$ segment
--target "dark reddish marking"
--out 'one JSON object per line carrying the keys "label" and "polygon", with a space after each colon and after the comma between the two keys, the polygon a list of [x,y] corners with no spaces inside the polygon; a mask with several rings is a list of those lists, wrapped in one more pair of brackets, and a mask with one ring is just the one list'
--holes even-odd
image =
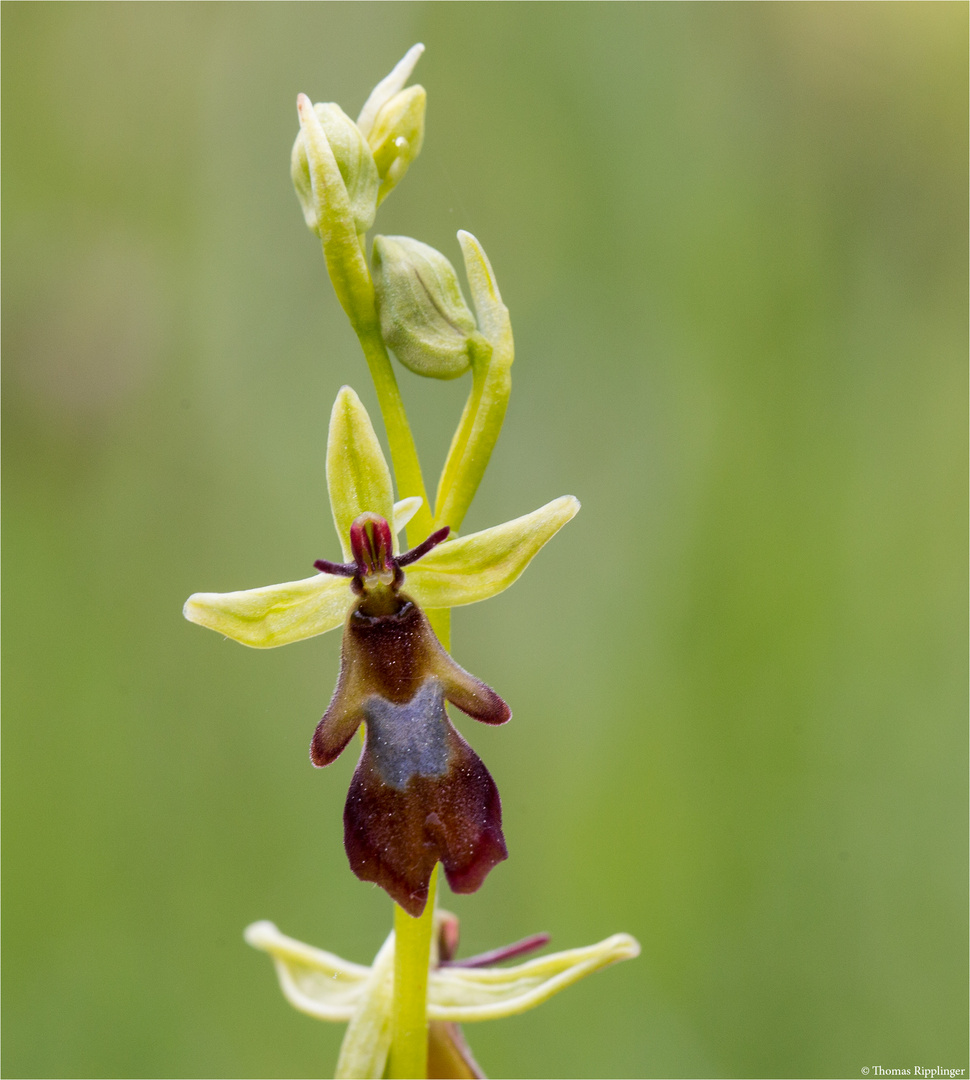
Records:
{"label": "dark reddish marking", "polygon": [[350,543],[358,571],[362,577],[394,570],[393,542],[391,530],[387,521],[379,515],[365,512],[356,518],[350,527]]}

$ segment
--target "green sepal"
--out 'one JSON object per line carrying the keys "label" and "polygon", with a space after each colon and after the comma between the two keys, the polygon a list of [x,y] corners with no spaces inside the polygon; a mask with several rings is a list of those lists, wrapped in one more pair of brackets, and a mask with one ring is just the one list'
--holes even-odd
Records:
{"label": "green sepal", "polygon": [[384,1076],[393,1036],[392,1002],[395,947],[395,936],[393,931],[385,941],[374,960],[363,989],[362,999],[351,1018],[343,1040],[335,1071],[335,1080],[376,1080]]}
{"label": "green sepal", "polygon": [[383,1076],[392,1037],[391,1022],[395,936],[392,931],[369,968],[358,965],[284,935],[271,922],[263,921],[248,926],[244,934],[247,944],[272,956],[284,997],[299,1011],[321,1020],[350,1023],[343,1041],[335,1073],[336,1079],[377,1080]]}
{"label": "green sepal", "polygon": [[274,961],[284,996],[296,1009],[318,1019],[334,1022],[348,1022],[361,1002],[371,971],[370,967],[354,963],[321,949],[311,946],[282,934],[273,923],[265,920],[249,925],[244,932],[245,941],[254,948],[269,953]]}
{"label": "green sepal", "polygon": [[546,542],[579,511],[580,503],[574,496],[562,496],[530,514],[491,528],[441,544],[407,570],[403,591],[424,608],[444,608],[465,605],[489,598],[504,590],[515,581]]}
{"label": "green sepal", "polygon": [[342,625],[356,598],[347,578],[318,574],[310,578],[243,591],[224,593],[195,593],[184,603],[183,614],[187,620],[215,631],[242,644],[256,648],[272,648],[319,635]]}
{"label": "green sepal", "polygon": [[[375,512],[389,522],[394,520],[394,504],[390,471],[368,414],[356,393],[348,386],[343,386],[339,393],[333,407],[328,438],[326,474],[334,522],[345,561],[352,559],[349,536],[351,524],[361,513]],[[394,552],[399,550],[394,536]]]}

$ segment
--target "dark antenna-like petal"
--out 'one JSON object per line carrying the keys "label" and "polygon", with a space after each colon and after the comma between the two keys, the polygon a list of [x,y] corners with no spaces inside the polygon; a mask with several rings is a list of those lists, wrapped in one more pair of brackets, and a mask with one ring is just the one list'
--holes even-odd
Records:
{"label": "dark antenna-like petal", "polygon": [[355,563],[343,564],[339,564],[318,558],[313,564],[315,568],[321,572],[337,576],[354,577],[356,573],[357,568]]}
{"label": "dark antenna-like petal", "polygon": [[397,565],[402,568],[408,566],[424,556],[436,546],[445,540],[451,531],[449,526],[445,526],[431,535],[424,541],[395,559]]}
{"label": "dark antenna-like petal", "polygon": [[439,962],[439,967],[454,967],[475,968],[486,967],[528,954],[545,946],[552,939],[548,933],[538,933],[521,940],[493,950],[460,960],[450,959],[444,959]]}

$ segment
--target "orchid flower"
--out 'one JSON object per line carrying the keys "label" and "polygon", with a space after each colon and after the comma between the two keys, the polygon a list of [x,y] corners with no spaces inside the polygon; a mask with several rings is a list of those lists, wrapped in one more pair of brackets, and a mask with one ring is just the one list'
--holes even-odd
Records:
{"label": "orchid flower", "polygon": [[[591,973],[639,954],[639,944],[627,934],[617,934],[591,946],[556,953],[507,968],[493,965],[541,947],[548,941],[547,935],[538,935],[479,957],[454,960],[458,933],[458,918],[444,911],[436,911],[428,989],[428,1077],[484,1077],[466,1044],[457,1024],[508,1017],[532,1009]],[[382,1077],[391,1039],[391,1006],[395,936],[392,931],[370,967],[353,963],[284,935],[269,921],[253,923],[244,933],[248,943],[272,956],[283,994],[295,1008],[317,1019],[349,1023],[335,1076],[362,1079]]]}
{"label": "orchid flower", "polygon": [[511,585],[547,540],[579,510],[578,501],[569,495],[503,525],[449,541],[447,525],[412,550],[400,555],[396,537],[414,500],[393,504],[390,472],[366,410],[353,390],[344,386],[334,404],[328,440],[327,471],[331,508],[346,563],[316,560],[320,573],[308,579],[241,592],[193,594],[183,607],[186,618],[252,647],[272,647],[314,636],[344,623],[341,669],[333,699],[313,736],[310,759],[320,768],[333,762],[363,723],[366,741],[345,806],[345,848],[356,876],[378,884],[414,918],[425,909],[432,870],[440,860],[454,892],[475,892],[495,864],[506,857],[498,791],[484,764],[453,727],[444,708],[446,699],[478,721],[505,724],[512,712],[495,692],[457,665],[439,643],[422,609],[469,604],[492,596]]}

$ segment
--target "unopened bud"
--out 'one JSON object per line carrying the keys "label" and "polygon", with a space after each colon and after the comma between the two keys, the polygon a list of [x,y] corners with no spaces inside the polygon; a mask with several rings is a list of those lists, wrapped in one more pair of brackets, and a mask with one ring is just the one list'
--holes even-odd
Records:
{"label": "unopened bud", "polygon": [[426,92],[422,86],[412,86],[400,91],[382,106],[376,116],[373,127],[368,136],[368,142],[371,147],[381,182],[378,198],[378,205],[404,176],[410,164],[418,155],[422,146],[425,126]]}
{"label": "unopened bud", "polygon": [[[370,147],[357,126],[336,103],[318,103],[312,108],[336,161],[346,192],[356,232],[363,235],[373,224],[376,210],[380,178]],[[315,232],[320,234],[332,201],[318,183],[316,192],[310,177],[314,152],[311,144],[309,157],[307,136],[302,126],[294,144],[291,156],[291,176],[308,225]]]}
{"label": "unopened bud", "polygon": [[401,363],[416,374],[442,379],[457,378],[469,368],[473,349],[490,347],[477,331],[476,322],[463,297],[454,268],[445,256],[431,247],[411,238],[377,236],[374,241],[374,277],[382,335]]}

